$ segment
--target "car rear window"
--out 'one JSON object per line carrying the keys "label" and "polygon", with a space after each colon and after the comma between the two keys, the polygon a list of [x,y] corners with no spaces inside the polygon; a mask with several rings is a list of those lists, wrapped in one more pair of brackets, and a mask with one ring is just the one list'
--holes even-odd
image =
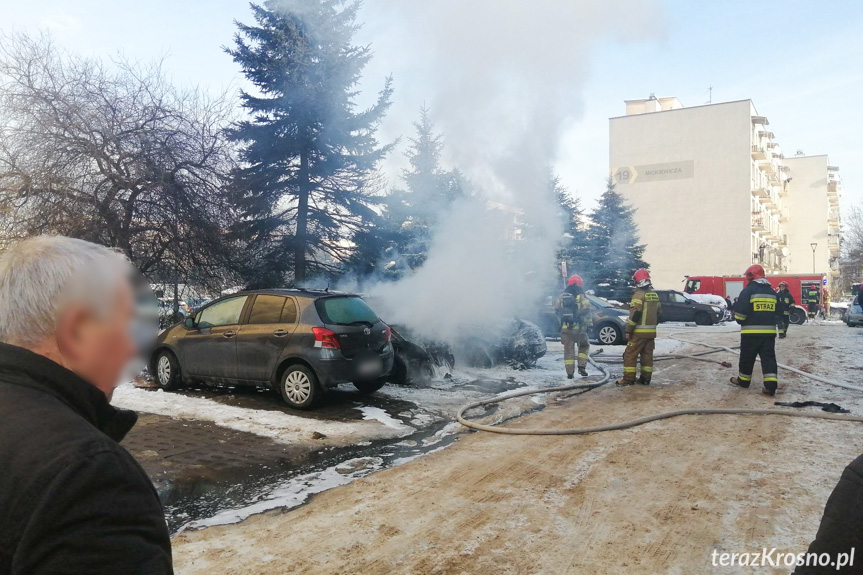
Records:
{"label": "car rear window", "polygon": [[328,324],[349,325],[363,323],[377,323],[379,319],[375,312],[360,297],[336,297],[320,299],[316,303],[316,307],[323,321]]}

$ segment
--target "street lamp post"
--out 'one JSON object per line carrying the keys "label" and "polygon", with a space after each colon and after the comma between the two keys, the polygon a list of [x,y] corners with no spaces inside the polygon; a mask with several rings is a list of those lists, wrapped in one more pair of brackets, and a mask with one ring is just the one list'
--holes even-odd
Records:
{"label": "street lamp post", "polygon": [[816,259],[815,255],[817,246],[818,244],[813,242],[810,245],[812,249],[813,265],[813,273],[817,273],[816,268]]}

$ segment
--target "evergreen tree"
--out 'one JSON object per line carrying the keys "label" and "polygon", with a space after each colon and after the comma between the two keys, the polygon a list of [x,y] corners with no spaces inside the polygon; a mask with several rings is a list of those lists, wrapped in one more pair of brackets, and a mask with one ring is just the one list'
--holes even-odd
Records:
{"label": "evergreen tree", "polygon": [[613,181],[609,178],[606,190],[600,198],[597,206],[591,215],[591,224],[587,232],[587,253],[586,278],[599,296],[622,301],[627,301],[631,295],[633,287],[632,276],[637,269],[648,266],[642,259],[645,246],[639,243],[638,231],[633,218],[634,210],[616,190]]}
{"label": "evergreen tree", "polygon": [[317,273],[334,269],[350,255],[349,239],[377,215],[370,207],[379,200],[374,196],[379,187],[378,164],[393,145],[379,145],[374,134],[390,102],[392,80],[388,78],[374,106],[358,112],[354,101],[360,74],[372,55],[368,47],[351,45],[360,1],[332,0],[287,1],[251,4],[255,25],[239,24],[233,48],[225,49],[241,67],[246,78],[257,88],[257,93],[242,92],[241,101],[250,118],[237,124],[230,137],[240,145],[244,166],[233,173],[234,194],[244,219],[234,230],[248,245],[246,283],[278,285],[291,275],[299,283]]}
{"label": "evergreen tree", "polygon": [[550,172],[549,177],[549,191],[559,204],[561,222],[564,238],[558,251],[557,258],[559,262],[565,262],[569,275],[578,274],[584,276],[590,263],[588,255],[588,242],[586,228],[583,218],[583,212],[579,199],[571,195],[558,176]]}
{"label": "evergreen tree", "polygon": [[435,126],[428,108],[424,106],[420,110],[420,119],[413,123],[416,132],[405,154],[410,165],[401,172],[405,187],[392,190],[385,200],[383,213],[374,230],[360,232],[354,239],[357,251],[353,268],[362,274],[376,272],[386,277],[397,279],[405,272],[423,266],[440,216],[455,200],[463,195],[463,179],[458,170],[444,170],[439,163],[444,143],[443,136],[435,131]]}

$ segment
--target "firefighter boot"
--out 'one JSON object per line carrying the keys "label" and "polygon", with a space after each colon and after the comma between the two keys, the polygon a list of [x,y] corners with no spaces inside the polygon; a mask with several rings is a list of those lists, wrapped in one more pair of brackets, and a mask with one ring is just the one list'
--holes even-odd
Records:
{"label": "firefighter boot", "polygon": [[629,380],[624,378],[616,381],[615,384],[620,387],[630,386],[635,384],[635,380]]}
{"label": "firefighter boot", "polygon": [[650,385],[651,381],[648,377],[647,379],[643,374],[639,378],[638,383],[642,385]]}
{"label": "firefighter boot", "polygon": [[588,372],[586,371],[586,367],[582,366],[579,366],[578,369],[578,373],[583,377],[588,377]]}
{"label": "firefighter boot", "polygon": [[750,381],[745,381],[737,377],[730,377],[730,384],[737,387],[744,388],[744,389],[749,388]]}

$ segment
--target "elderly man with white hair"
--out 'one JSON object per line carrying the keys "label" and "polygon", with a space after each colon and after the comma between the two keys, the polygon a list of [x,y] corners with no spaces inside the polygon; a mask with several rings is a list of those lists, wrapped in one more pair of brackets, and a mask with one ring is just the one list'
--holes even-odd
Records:
{"label": "elderly man with white hair", "polygon": [[130,265],[121,254],[90,242],[56,236],[39,236],[20,242],[0,256],[0,575],[78,574],[157,575],[172,573],[170,538],[157,494],[144,470],[119,443],[136,422],[137,414],[110,406],[110,398],[138,347],[133,331],[135,308]]}

